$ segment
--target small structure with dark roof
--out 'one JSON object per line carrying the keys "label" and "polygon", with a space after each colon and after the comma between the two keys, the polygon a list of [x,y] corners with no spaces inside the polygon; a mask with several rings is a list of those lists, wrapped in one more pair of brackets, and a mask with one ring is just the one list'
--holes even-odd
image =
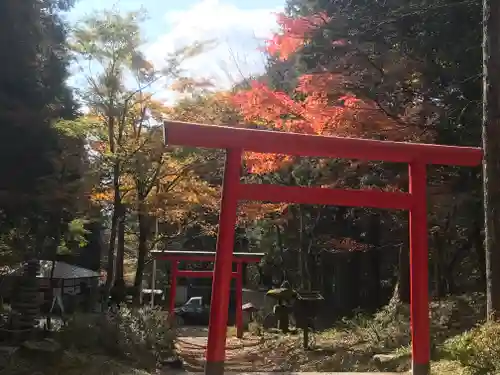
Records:
{"label": "small structure with dark roof", "polygon": [[[84,284],[86,287],[82,289],[90,290],[95,289],[99,284],[100,273],[81,267],[60,261],[39,260],[40,268],[37,276],[40,280],[40,292],[44,294],[44,298],[45,302],[50,302],[47,297],[51,288],[51,278],[52,280],[52,288],[60,289],[61,297],[78,295],[85,291],[81,289]],[[0,294],[5,299],[10,299],[12,293],[13,287],[17,282],[16,280],[22,276],[23,272],[23,264],[16,268],[4,276],[0,284]]]}

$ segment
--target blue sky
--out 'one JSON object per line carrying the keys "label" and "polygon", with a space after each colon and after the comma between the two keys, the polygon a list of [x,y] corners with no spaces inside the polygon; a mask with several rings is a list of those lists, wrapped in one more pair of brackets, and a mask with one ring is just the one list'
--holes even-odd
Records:
{"label": "blue sky", "polygon": [[74,22],[86,14],[95,10],[110,8],[114,5],[125,12],[144,8],[148,14],[148,19],[142,26],[147,43],[143,49],[147,58],[157,65],[161,65],[167,55],[186,44],[211,39],[217,39],[216,47],[203,54],[187,62],[185,67],[196,77],[211,78],[219,87],[224,88],[245,76],[262,71],[265,58],[258,49],[276,28],[275,13],[283,10],[284,0],[146,0],[142,1],[136,0],[80,0],[67,16],[70,22]]}

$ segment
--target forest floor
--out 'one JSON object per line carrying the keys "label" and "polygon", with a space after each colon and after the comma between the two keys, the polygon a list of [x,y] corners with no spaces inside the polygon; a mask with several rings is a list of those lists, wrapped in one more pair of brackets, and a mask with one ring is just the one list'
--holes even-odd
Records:
{"label": "forest floor", "polygon": [[[266,338],[273,340],[276,338],[267,333],[266,336],[257,336],[247,332],[243,339],[236,339],[229,328],[229,334],[226,343],[226,356],[225,367],[227,371],[240,373],[243,372],[257,372],[255,371],[270,372],[283,370],[282,364],[287,359],[287,352],[284,346],[285,351],[275,351],[263,344]],[[179,329],[179,336],[176,341],[176,348],[177,354],[183,359],[184,367],[187,371],[196,372],[203,371],[205,353],[207,346],[207,327],[187,327]]]}
{"label": "forest floor", "polygon": [[[406,373],[411,369],[410,349],[409,312],[407,306],[398,305],[387,307],[374,316],[359,316],[338,323],[334,328],[314,334],[310,350],[304,351],[301,334],[284,335],[276,332],[262,332],[257,335],[246,332],[243,341],[233,337],[228,338],[226,354],[228,371],[237,372],[273,371],[334,372],[350,371],[363,372],[385,372]],[[484,297],[480,295],[456,297],[440,302],[431,303],[432,364],[433,374],[446,375],[466,375],[474,373],[474,368],[484,366],[484,363],[474,363],[475,359],[467,358],[467,354],[481,359],[481,353],[469,353],[468,338],[462,333],[475,327],[484,317]],[[182,358],[188,371],[199,371],[203,369],[206,346],[206,329],[189,328],[180,331],[176,346],[178,355]],[[497,345],[500,340],[500,328],[497,328],[498,339],[492,341],[491,345]]]}
{"label": "forest floor", "polygon": [[[226,368],[228,373],[239,374],[255,372],[331,372],[353,371],[360,372],[381,372],[406,373],[410,368],[409,325],[408,306],[397,305],[387,307],[373,316],[358,316],[338,323],[334,328],[313,334],[310,351],[302,349],[302,336],[298,334],[283,335],[277,332],[263,332],[257,329],[251,329],[256,333],[246,332],[243,341],[234,337],[234,330],[229,329]],[[478,295],[463,296],[431,303],[432,375],[467,375],[500,373],[500,325],[479,325],[484,317],[484,296]],[[125,363],[108,356],[79,353],[68,347],[56,364],[39,357],[36,361],[18,355],[6,356],[0,367],[0,375],[95,375],[99,374],[116,375],[151,375],[153,373],[134,368],[134,363]],[[208,328],[184,327],[179,329],[175,345],[177,353],[183,360],[185,367],[183,371],[165,368],[155,374],[173,375],[203,371]]]}
{"label": "forest floor", "polygon": [[[355,369],[359,371],[375,371],[388,370],[374,365],[372,360],[373,354],[362,349],[352,348],[348,350],[341,346],[332,347],[330,340],[324,340],[319,334],[315,340],[322,340],[316,342],[313,350],[306,351],[302,350],[302,335],[283,335],[279,333],[271,333],[267,332],[260,336],[256,336],[246,333],[245,337],[241,340],[234,337],[228,337],[226,345],[226,356],[225,367],[228,372],[238,373],[249,372],[274,372],[281,371],[286,372],[345,371]],[[177,339],[176,347],[177,353],[183,360],[185,370],[192,372],[203,372],[207,340],[205,336],[193,334],[192,329],[189,336],[182,336]],[[397,369],[403,372],[407,370],[406,357]]]}

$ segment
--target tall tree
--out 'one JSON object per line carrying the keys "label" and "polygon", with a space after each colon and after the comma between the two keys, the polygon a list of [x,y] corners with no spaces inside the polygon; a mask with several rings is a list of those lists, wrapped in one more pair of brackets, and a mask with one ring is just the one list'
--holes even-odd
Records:
{"label": "tall tree", "polygon": [[483,39],[483,60],[484,64],[483,71],[483,148],[484,152],[483,173],[484,203],[485,233],[487,303],[487,318],[493,320],[500,320],[500,231],[498,227],[500,220],[500,3],[497,1],[483,0],[483,26],[484,32]]}
{"label": "tall tree", "polygon": [[17,249],[24,249],[31,253],[41,252],[46,238],[55,236],[68,213],[63,214],[60,207],[49,204],[54,198],[49,186],[61,180],[60,168],[64,163],[61,136],[52,125],[60,118],[70,118],[75,115],[75,106],[70,91],[66,86],[68,55],[66,48],[66,27],[59,16],[60,10],[67,10],[71,5],[71,1],[44,0],[40,1],[3,1],[0,5],[0,17],[4,19],[0,27],[0,42],[5,62],[0,73],[0,126],[3,134],[0,143],[0,171],[5,177],[0,184],[0,212],[2,219],[3,240]]}
{"label": "tall tree", "polygon": [[[155,185],[162,162],[163,152],[155,152],[152,145],[158,141],[151,138],[152,134],[150,120],[161,120],[161,114],[151,98],[151,92],[155,88],[167,87],[184,74],[181,64],[184,60],[201,52],[206,44],[199,43],[186,47],[166,57],[166,65],[158,68],[145,59],[139,49],[144,42],[141,36],[140,22],[145,18],[141,12],[133,12],[122,14],[114,10],[107,10],[84,18],[75,28],[72,38],[72,47],[80,62],[86,81],[86,88],[80,94],[83,101],[89,108],[92,121],[96,130],[93,141],[99,151],[102,172],[101,189],[107,192],[109,186],[113,197],[109,210],[111,214],[111,221],[108,248],[108,287],[114,279],[123,279],[123,264],[125,248],[126,220],[128,209],[125,199],[134,189],[134,181],[140,196],[139,203],[143,201]],[[141,160],[153,158],[148,166]],[[144,252],[141,244],[141,260]],[[144,227],[141,219],[140,229]]]}
{"label": "tall tree", "polygon": [[[125,136],[126,118],[127,113],[135,94],[124,87],[125,74],[131,70],[138,75],[142,71],[141,75],[146,79],[153,73],[152,68],[139,52],[139,48],[143,42],[140,36],[139,23],[141,15],[137,13],[130,13],[124,16],[112,11],[87,16],[76,28],[73,35],[72,47],[79,57],[93,65],[97,65],[98,73],[85,72],[88,85],[82,95],[83,99],[97,117],[105,129],[106,147],[110,154],[106,159],[109,170],[113,192],[112,214],[108,250],[107,282],[109,287],[114,279],[115,265],[115,249],[119,223],[123,222],[125,211],[120,190],[121,162],[121,147]],[[119,277],[124,278],[121,270]],[[119,270],[124,269],[120,265]]]}

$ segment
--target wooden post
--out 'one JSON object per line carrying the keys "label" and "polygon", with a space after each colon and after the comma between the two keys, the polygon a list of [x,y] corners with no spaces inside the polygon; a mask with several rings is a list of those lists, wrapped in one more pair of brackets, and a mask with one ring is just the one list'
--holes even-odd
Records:
{"label": "wooden post", "polygon": [[429,375],[430,371],[430,344],[429,321],[428,286],[428,241],[427,218],[426,165],[419,162],[415,162],[409,164],[409,180],[410,182],[409,191],[413,198],[413,204],[410,210],[410,269],[411,323],[412,345],[412,375]]}
{"label": "wooden post", "polygon": [[219,228],[213,278],[208,338],[205,371],[205,375],[224,375],[225,346],[227,331],[227,323],[229,303],[229,293],[232,274],[232,264],[238,196],[242,151],[229,149],[226,152],[226,159],[219,222]]}

